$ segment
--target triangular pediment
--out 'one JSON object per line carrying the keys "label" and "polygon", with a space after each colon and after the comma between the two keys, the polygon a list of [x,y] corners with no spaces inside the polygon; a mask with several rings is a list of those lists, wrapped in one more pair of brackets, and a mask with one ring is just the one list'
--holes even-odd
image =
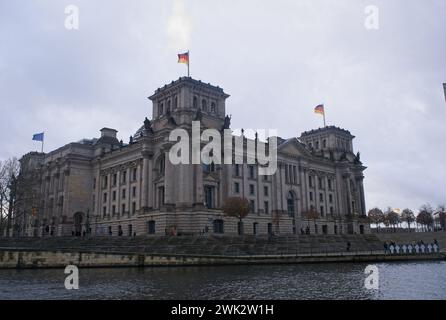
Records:
{"label": "triangular pediment", "polygon": [[296,138],[290,138],[278,146],[278,151],[280,154],[284,154],[296,157],[301,156],[311,156],[310,152],[306,149],[305,145],[302,143]]}

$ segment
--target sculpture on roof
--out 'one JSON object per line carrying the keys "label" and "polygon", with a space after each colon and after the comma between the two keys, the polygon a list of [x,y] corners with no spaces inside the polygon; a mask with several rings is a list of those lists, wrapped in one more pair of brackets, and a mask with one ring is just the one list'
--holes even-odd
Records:
{"label": "sculpture on roof", "polygon": [[229,129],[231,124],[231,120],[232,116],[230,116],[226,115],[223,126],[223,129]]}
{"label": "sculpture on roof", "polygon": [[145,131],[147,131],[152,132],[151,121],[146,117],[144,121],[144,127]]}

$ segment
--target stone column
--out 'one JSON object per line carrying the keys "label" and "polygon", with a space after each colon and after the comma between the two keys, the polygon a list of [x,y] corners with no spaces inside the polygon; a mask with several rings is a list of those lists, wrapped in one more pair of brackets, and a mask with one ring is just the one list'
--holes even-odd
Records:
{"label": "stone column", "polygon": [[149,204],[149,173],[150,159],[152,155],[150,152],[144,150],[142,153],[143,158],[142,165],[142,180],[141,201],[141,209],[142,213],[146,212],[148,210]]}

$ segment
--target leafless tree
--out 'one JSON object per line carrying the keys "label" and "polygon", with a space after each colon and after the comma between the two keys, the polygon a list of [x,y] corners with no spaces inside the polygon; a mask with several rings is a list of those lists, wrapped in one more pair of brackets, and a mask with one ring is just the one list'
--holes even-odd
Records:
{"label": "leafless tree", "polygon": [[18,159],[14,157],[0,162],[0,235],[9,235],[12,225],[16,196],[17,178],[19,171],[20,165]]}
{"label": "leafless tree", "polygon": [[372,208],[374,209],[369,210],[368,215],[370,222],[376,225],[378,230],[379,231],[381,223],[385,222],[384,221],[384,214],[381,209],[377,208]]}
{"label": "leafless tree", "polygon": [[250,210],[250,205],[249,201],[245,198],[237,197],[231,197],[227,198],[222,208],[224,214],[231,217],[239,218],[240,234],[243,234],[243,219],[249,214]]}
{"label": "leafless tree", "polygon": [[401,217],[401,221],[405,222],[408,224],[409,232],[411,231],[411,222],[412,224],[415,220],[415,216],[413,212],[409,209],[404,209],[402,212]]}

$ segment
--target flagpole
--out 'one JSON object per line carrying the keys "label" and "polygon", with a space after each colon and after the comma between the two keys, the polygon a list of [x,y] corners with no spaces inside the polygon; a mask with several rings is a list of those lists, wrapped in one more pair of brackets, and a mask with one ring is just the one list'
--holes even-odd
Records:
{"label": "flagpole", "polygon": [[187,65],[188,69],[188,77],[190,77],[190,53],[188,50],[188,61]]}
{"label": "flagpole", "polygon": [[326,127],[326,123],[325,110],[325,104],[323,104],[323,115],[324,129]]}

